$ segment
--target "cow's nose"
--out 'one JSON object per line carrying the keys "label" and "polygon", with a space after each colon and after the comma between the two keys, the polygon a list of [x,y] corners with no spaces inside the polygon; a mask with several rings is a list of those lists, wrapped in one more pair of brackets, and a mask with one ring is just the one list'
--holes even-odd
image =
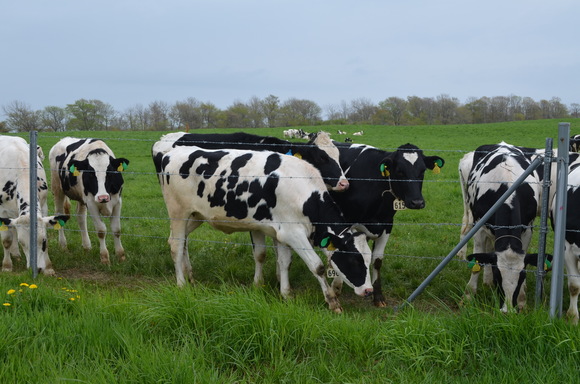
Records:
{"label": "cow's nose", "polygon": [[425,206],[425,201],[422,199],[415,199],[417,200],[413,200],[409,203],[408,204],[406,203],[407,208],[412,209],[423,209]]}
{"label": "cow's nose", "polygon": [[97,197],[97,201],[100,203],[105,203],[109,202],[110,198],[110,196],[108,195],[100,195],[98,196]]}
{"label": "cow's nose", "polygon": [[373,291],[373,288],[368,288],[366,289],[365,289],[364,293],[365,297],[367,297],[371,295],[372,295]]}
{"label": "cow's nose", "polygon": [[348,180],[344,179],[345,180],[340,180],[338,184],[338,190],[341,191],[345,191],[349,188],[350,184],[349,184]]}

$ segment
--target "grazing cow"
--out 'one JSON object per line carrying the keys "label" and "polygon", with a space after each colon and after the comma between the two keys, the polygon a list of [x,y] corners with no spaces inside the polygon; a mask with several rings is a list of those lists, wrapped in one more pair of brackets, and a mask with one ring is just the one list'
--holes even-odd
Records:
{"label": "grazing cow", "polygon": [[[501,295],[500,307],[505,313],[513,308],[521,310],[525,304],[525,264],[535,265],[538,256],[526,254],[532,235],[532,224],[539,211],[541,194],[540,176],[536,169],[525,180],[489,219],[485,225],[474,235],[474,254],[467,257],[474,265],[465,293],[468,299],[476,292],[480,268],[480,263],[492,268],[493,279]],[[502,143],[495,145],[484,145],[477,148],[468,158],[464,157],[460,163],[460,175],[464,189],[464,205],[475,222],[482,218],[495,203],[524,172],[532,162],[533,150]],[[465,175],[466,163],[471,165],[469,172]]]}
{"label": "grazing cow", "polygon": [[[114,239],[115,254],[122,262],[125,258],[125,252],[121,242],[121,227],[120,218],[122,203],[121,193],[124,181],[121,172],[129,165],[129,160],[115,157],[112,151],[101,139],[84,139],[65,137],[51,148],[49,155],[51,169],[52,191],[54,195],[56,212],[70,213],[70,199],[77,201],[77,213],[83,248],[91,249],[91,242],[88,235],[86,218],[87,208],[99,237],[101,262],[109,265],[110,261],[105,239],[107,229],[105,224],[102,220],[101,215],[109,217]],[[60,230],[59,235],[59,242],[62,248],[66,248],[67,244],[64,232]]]}
{"label": "grazing cow", "polygon": [[[570,304],[567,313],[573,324],[578,324],[579,317],[578,306],[578,297],[580,293],[580,271],[578,265],[580,258],[580,162],[578,159],[570,163],[569,168],[567,194],[565,248],[564,258],[566,267],[568,282]],[[552,224],[556,213],[555,198],[551,207]]]}
{"label": "grazing cow", "polygon": [[158,152],[163,152],[178,146],[195,146],[208,149],[219,149],[223,148],[260,151],[264,150],[293,155],[311,164],[318,169],[329,190],[342,191],[346,190],[349,184],[339,163],[339,152],[326,132],[317,133],[308,143],[295,143],[268,136],[261,136],[240,132],[229,134],[203,134],[176,132],[167,134],[161,137],[157,146]]}
{"label": "grazing cow", "polygon": [[[330,309],[336,312],[341,312],[340,304],[325,278],[325,266],[312,248],[312,244],[327,248],[331,243],[336,249],[330,258],[330,264],[360,296],[372,293],[369,270],[370,250],[362,234],[352,233],[337,205],[332,199],[318,171],[309,164],[294,157],[267,151],[249,151],[229,149],[211,150],[194,147],[177,147],[163,154],[166,144],[160,141],[153,145],[152,154],[156,169],[160,171],[159,178],[171,222],[170,247],[175,266],[178,285],[185,285],[185,274],[192,280],[192,269],[185,249],[187,236],[204,221],[224,232],[247,231],[261,232],[294,249],[304,261],[319,282]],[[287,265],[290,261],[279,256],[279,265]],[[288,292],[281,282],[281,292],[285,297]]]}
{"label": "grazing cow", "polygon": [[337,130],[337,134],[340,135],[346,135],[346,132],[341,130]]}
{"label": "grazing cow", "polygon": [[362,136],[364,133],[362,130],[354,133],[353,132],[353,136]]}
{"label": "grazing cow", "polygon": [[299,138],[301,137],[300,133],[298,129],[289,129],[283,131],[283,136],[287,138]]}
{"label": "grazing cow", "polygon": [[41,147],[37,148],[37,205],[31,208],[30,191],[30,159],[29,146],[25,140],[18,137],[0,136],[0,230],[4,251],[2,271],[12,271],[12,261],[11,256],[19,257],[18,242],[26,255],[27,267],[30,267],[30,227],[31,211],[37,215],[37,269],[48,276],[55,274],[47,249],[48,242],[46,229],[47,225],[58,227],[63,225],[68,220],[68,216],[61,215],[53,216],[47,216],[47,187],[45,171],[42,164],[43,155]]}

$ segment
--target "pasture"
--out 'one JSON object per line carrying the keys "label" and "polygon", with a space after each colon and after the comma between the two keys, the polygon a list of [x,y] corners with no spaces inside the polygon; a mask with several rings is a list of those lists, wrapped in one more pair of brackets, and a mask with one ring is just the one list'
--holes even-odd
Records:
{"label": "pasture", "polygon": [[[46,153],[63,136],[103,138],[116,155],[131,160],[124,176],[122,231],[127,260],[121,264],[111,253],[111,267],[101,266],[96,235],[90,232],[93,248],[87,252],[82,249],[75,217],[66,224],[68,250],[59,249],[56,232],[49,231],[49,253],[58,278],[40,276],[33,281],[22,260],[15,262],[15,273],[0,273],[0,289],[7,304],[1,308],[0,382],[58,382],[75,381],[91,383],[129,382],[198,383],[308,382],[343,383],[506,381],[526,380],[531,382],[572,381],[575,376],[573,367],[579,363],[580,331],[561,320],[550,320],[545,309],[534,311],[534,269],[528,274],[528,301],[525,313],[507,316],[500,313],[492,290],[482,286],[475,301],[465,306],[458,305],[470,274],[466,262],[454,259],[413,304],[401,311],[395,310],[417,287],[458,242],[462,213],[462,199],[456,171],[460,157],[480,145],[503,141],[522,146],[544,148],[546,137],[557,138],[558,120],[547,120],[479,125],[394,127],[390,126],[338,126],[304,127],[306,131],[326,130],[341,142],[345,137],[389,151],[409,142],[418,146],[428,155],[439,155],[447,161],[439,174],[426,173],[423,191],[427,208],[398,212],[383,264],[383,289],[389,305],[386,309],[373,308],[369,299],[357,298],[347,286],[340,297],[345,314],[335,316],[327,308],[317,283],[302,261],[295,255],[290,277],[295,299],[284,302],[279,295],[272,249],[265,264],[265,286],[254,288],[252,282],[254,265],[248,233],[226,235],[204,225],[190,235],[189,246],[196,285],[177,289],[167,239],[169,232],[167,214],[150,155],[151,146],[164,132],[90,132],[38,133],[38,142]],[[253,129],[248,132],[282,138],[282,129]],[[580,133],[580,119],[571,119],[571,134]],[[536,251],[538,234],[536,230],[530,252]],[[548,252],[552,252],[552,233],[548,235]],[[19,284],[23,282],[39,286],[35,290]],[[107,233],[107,242],[112,250],[112,235]],[[202,130],[198,132],[223,132],[229,130]],[[50,195],[49,213],[55,208]],[[364,136],[351,136],[362,129]],[[336,135],[339,129],[348,135]],[[568,305],[565,291],[564,308]]]}

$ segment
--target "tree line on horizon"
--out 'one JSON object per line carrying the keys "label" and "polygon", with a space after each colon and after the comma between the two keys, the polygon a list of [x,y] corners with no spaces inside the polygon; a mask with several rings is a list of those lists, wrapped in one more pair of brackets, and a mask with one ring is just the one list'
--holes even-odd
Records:
{"label": "tree line on horizon", "polygon": [[162,101],[155,101],[146,106],[139,104],[120,112],[111,105],[99,100],[80,99],[64,107],[48,106],[41,110],[34,110],[24,102],[15,101],[1,107],[8,119],[0,122],[0,132],[58,131],[132,130],[155,130],[159,131],[186,130],[205,128],[246,128],[360,124],[383,125],[428,125],[473,124],[574,117],[580,117],[580,103],[573,103],[566,107],[557,96],[547,100],[536,101],[529,97],[522,97],[514,95],[476,98],[471,96],[464,104],[456,98],[443,94],[434,98],[413,96],[405,98],[390,97],[376,104],[365,98],[325,106],[323,119],[323,109],[312,100],[292,98],[282,101],[272,94],[264,98],[252,97],[247,102],[237,101],[222,111],[210,102],[202,102],[192,97],[171,105]]}

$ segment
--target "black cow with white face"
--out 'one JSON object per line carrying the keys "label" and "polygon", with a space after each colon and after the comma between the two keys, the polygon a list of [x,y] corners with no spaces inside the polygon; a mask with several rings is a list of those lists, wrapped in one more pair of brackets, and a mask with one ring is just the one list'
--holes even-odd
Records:
{"label": "black cow with white face", "polygon": [[[492,269],[493,279],[501,294],[501,310],[506,312],[514,308],[521,309],[525,306],[525,264],[536,265],[537,255],[526,254],[531,239],[533,222],[538,213],[541,191],[541,180],[537,170],[532,172],[499,209],[474,236],[474,254],[469,255],[466,259],[478,263],[473,266],[471,277],[465,292],[467,298],[476,293],[480,264],[486,264]],[[477,148],[470,156],[471,168],[467,175],[462,175],[466,180],[464,184],[464,204],[475,222],[482,218],[489,210],[530,165],[535,154],[528,148],[519,147],[503,143],[495,145],[484,145]],[[460,171],[463,169],[460,162]]]}
{"label": "black cow with white face", "polygon": [[[55,201],[55,211],[69,213],[70,209],[70,199],[77,201],[77,212],[83,247],[87,250],[91,248],[91,242],[88,235],[86,219],[87,209],[94,223],[99,238],[101,263],[110,264],[109,253],[106,247],[105,237],[107,229],[100,215],[110,217],[110,223],[114,238],[115,253],[121,261],[125,259],[125,252],[120,239],[121,233],[120,219],[122,203],[121,195],[124,181],[121,172],[127,168],[129,160],[122,158],[116,158],[113,152],[101,139],[84,139],[65,137],[52,147],[49,154],[52,179],[51,186]],[[67,247],[65,235],[62,229],[59,233],[59,242],[63,249]]]}
{"label": "black cow with white face", "polygon": [[[403,209],[421,209],[425,207],[425,201],[421,191],[425,170],[430,169],[437,173],[444,164],[444,159],[438,156],[425,156],[422,150],[411,144],[402,145],[393,152],[387,152],[368,145],[336,143],[340,153],[340,164],[350,182],[349,190],[342,193],[331,193],[343,213],[347,222],[352,223],[354,229],[364,232],[368,238],[373,240],[372,262],[373,300],[374,305],[381,307],[387,306],[382,291],[380,272],[384,251],[393,227],[394,217],[397,211]],[[334,285],[336,289],[340,289],[340,279],[335,279]]]}
{"label": "black cow with white face", "polygon": [[[254,151],[227,149],[213,150],[184,145],[165,152],[166,143],[159,141],[152,148],[153,161],[160,173],[159,178],[171,222],[170,247],[175,266],[178,285],[184,285],[186,274],[192,281],[192,271],[186,248],[188,235],[203,222],[207,222],[214,227],[226,233],[238,231],[254,231],[261,232],[292,248],[304,261],[319,283],[330,309],[341,313],[341,308],[336,296],[326,280],[324,265],[311,246],[335,248],[329,262],[358,295],[366,296],[372,292],[369,269],[370,250],[362,234],[352,232],[336,204],[332,199],[318,171],[308,163],[294,157],[267,151]],[[279,264],[289,264],[283,257],[279,257]],[[286,288],[281,283],[281,291],[284,296]]]}

